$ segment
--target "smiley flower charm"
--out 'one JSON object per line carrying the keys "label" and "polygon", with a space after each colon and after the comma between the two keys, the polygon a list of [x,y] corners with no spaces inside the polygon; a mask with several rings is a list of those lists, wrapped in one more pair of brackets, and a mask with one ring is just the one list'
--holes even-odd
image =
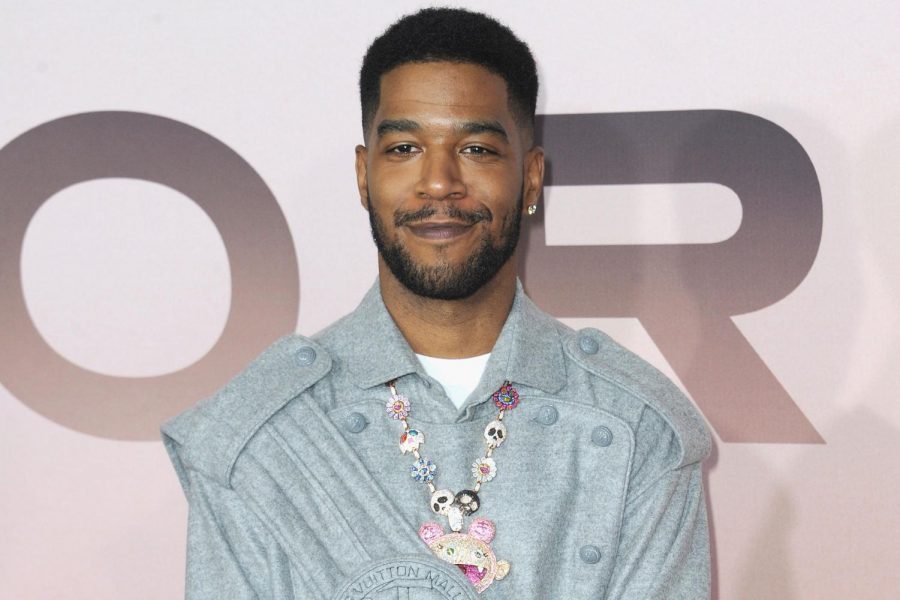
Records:
{"label": "smiley flower charm", "polygon": [[424,458],[420,458],[410,467],[410,474],[417,482],[428,483],[432,482],[435,476],[436,466],[431,460]]}
{"label": "smiley flower charm", "polygon": [[519,399],[518,391],[513,386],[507,383],[491,396],[496,406],[502,411],[514,409],[518,405]]}
{"label": "smiley flower charm", "polygon": [[497,470],[496,463],[493,458],[487,457],[483,457],[472,463],[472,473],[475,479],[478,483],[482,483],[490,481],[495,477]]}
{"label": "smiley flower charm", "polygon": [[410,401],[405,395],[396,394],[391,396],[390,400],[385,405],[386,412],[390,418],[397,420],[405,419],[409,415],[410,409]]}

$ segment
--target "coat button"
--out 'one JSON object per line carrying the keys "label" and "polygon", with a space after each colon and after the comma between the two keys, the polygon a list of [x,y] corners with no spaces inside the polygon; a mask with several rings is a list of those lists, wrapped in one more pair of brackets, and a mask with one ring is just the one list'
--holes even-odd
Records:
{"label": "coat button", "polygon": [[585,545],[579,549],[579,555],[582,561],[588,564],[597,564],[601,559],[602,555],[600,549],[594,545]]}
{"label": "coat button", "polygon": [[299,349],[296,353],[296,359],[298,363],[302,366],[307,366],[311,365],[315,362],[317,353],[314,348],[307,346]]}
{"label": "coat button", "polygon": [[553,425],[558,419],[558,412],[556,408],[550,405],[543,405],[539,410],[534,420],[542,425],[547,426]]}
{"label": "coat button", "polygon": [[363,431],[368,424],[365,418],[361,413],[354,412],[347,415],[344,424],[347,431],[355,434]]}
{"label": "coat button", "polygon": [[582,334],[579,338],[578,343],[581,350],[586,354],[591,355],[596,354],[599,350],[599,343],[591,334]]}
{"label": "coat button", "polygon": [[611,444],[613,437],[611,430],[604,426],[598,426],[592,430],[591,439],[594,444],[601,447],[605,447]]}

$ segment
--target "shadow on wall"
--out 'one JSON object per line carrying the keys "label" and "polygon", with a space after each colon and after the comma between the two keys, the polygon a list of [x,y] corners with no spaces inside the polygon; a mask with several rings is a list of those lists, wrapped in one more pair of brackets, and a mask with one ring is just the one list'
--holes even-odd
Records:
{"label": "shadow on wall", "polygon": [[[900,586],[900,548],[896,542],[900,533],[900,516],[895,509],[900,503],[900,431],[868,408],[859,408],[839,417],[825,431],[828,447],[809,446],[785,480],[781,481],[768,503],[763,524],[756,533],[740,570],[733,579],[736,586],[721,598],[769,598],[783,600],[825,600],[851,598],[855,600],[880,600],[892,596]],[[753,494],[753,482],[748,482],[747,492]]]}
{"label": "shadow on wall", "polygon": [[[794,556],[790,543],[792,528],[796,517],[790,490],[791,483],[780,482],[770,504],[764,525],[755,532],[750,552],[746,556],[746,567],[737,577],[738,598],[766,598],[784,600],[792,600],[797,598],[794,577]],[[753,494],[753,482],[746,482],[747,493]],[[816,447],[810,449],[815,452]]]}

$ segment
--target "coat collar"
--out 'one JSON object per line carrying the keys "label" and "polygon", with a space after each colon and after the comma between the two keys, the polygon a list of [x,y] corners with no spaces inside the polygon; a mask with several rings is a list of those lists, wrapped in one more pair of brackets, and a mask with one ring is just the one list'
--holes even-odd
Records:
{"label": "coat collar", "polygon": [[[493,349],[482,380],[485,387],[494,390],[505,380],[552,393],[559,391],[565,383],[565,361],[560,330],[562,326],[554,319],[537,308],[525,294],[520,281],[517,281],[517,289],[512,307]],[[419,361],[392,319],[383,302],[377,280],[355,311],[339,322],[331,333],[339,337],[351,380],[360,388],[370,388],[412,373],[424,373]]]}

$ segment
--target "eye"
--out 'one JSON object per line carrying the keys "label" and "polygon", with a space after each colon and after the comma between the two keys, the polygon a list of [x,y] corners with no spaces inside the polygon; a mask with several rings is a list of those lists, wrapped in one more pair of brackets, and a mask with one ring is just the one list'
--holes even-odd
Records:
{"label": "eye", "polygon": [[418,149],[412,144],[405,143],[403,144],[398,144],[389,148],[388,151],[389,154],[404,155],[409,155],[415,153]]}
{"label": "eye", "polygon": [[480,156],[484,156],[493,154],[497,154],[489,149],[483,146],[477,145],[466,146],[462,151],[462,153],[471,155]]}
{"label": "eye", "polygon": [[455,552],[455,549],[452,547],[448,547],[446,552],[447,554],[452,556]]}

